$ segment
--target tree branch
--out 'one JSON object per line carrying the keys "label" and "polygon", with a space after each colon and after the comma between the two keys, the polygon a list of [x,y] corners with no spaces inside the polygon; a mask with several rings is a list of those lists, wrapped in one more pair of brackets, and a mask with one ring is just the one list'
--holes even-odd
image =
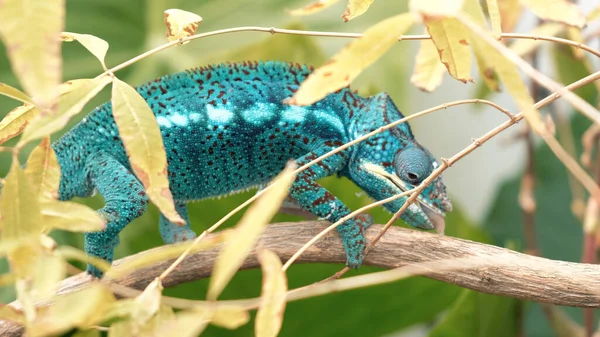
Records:
{"label": "tree branch", "polygon": [[[427,277],[482,292],[553,304],[580,307],[600,307],[600,265],[557,261],[519,253],[500,247],[414,230],[392,227],[365,258],[364,265],[393,268],[409,264],[446,259],[476,257],[492,257],[503,263],[502,267],[491,266],[427,274]],[[277,253],[285,262],[305,243],[328,226],[328,222],[308,221],[295,223],[279,223],[268,226],[260,241],[263,246]],[[166,287],[208,277],[219,250],[217,248],[192,254],[163,281]],[[297,262],[341,263],[345,262],[345,254],[337,233],[330,233],[303,254]],[[113,282],[135,288],[142,289],[173,262],[169,260],[141,269]],[[58,293],[68,293],[87,286],[90,278],[83,273],[64,280]],[[21,330],[16,324],[0,320],[0,336],[18,336]],[[241,269],[254,268],[260,266],[253,251]],[[366,233],[370,240],[382,229],[382,225],[372,225]],[[125,258],[114,262],[119,265],[129,258]],[[162,246],[152,249],[161,250]]]}

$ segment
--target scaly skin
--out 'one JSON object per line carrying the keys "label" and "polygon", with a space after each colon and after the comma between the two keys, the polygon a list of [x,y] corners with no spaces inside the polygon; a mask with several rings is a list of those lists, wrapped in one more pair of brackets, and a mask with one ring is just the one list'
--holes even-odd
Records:
{"label": "scaly skin", "polygon": [[[187,202],[231,193],[266,184],[281,171],[288,160],[295,159],[300,166],[337,147],[403,116],[385,93],[365,99],[345,88],[310,106],[302,107],[285,105],[284,99],[291,97],[312,69],[304,66],[274,62],[246,62],[229,65],[210,66],[162,77],[137,88],[155,114],[162,134],[168,161],[169,184],[179,213],[188,223],[184,226],[177,226],[161,216],[160,231],[165,243],[192,239],[196,235],[190,228],[186,208]],[[60,200],[90,196],[95,189],[105,198],[105,207],[97,211],[107,219],[107,228],[102,232],[85,234],[85,248],[87,253],[112,262],[114,249],[118,244],[118,233],[131,221],[146,212],[148,198],[141,184],[133,174],[111,113],[111,106],[109,102],[97,108],[53,145],[62,171],[59,195]],[[335,174],[347,176],[372,197],[379,200],[396,194],[419,183],[437,164],[431,154],[416,142],[408,124],[403,124],[328,158],[300,173],[290,189],[290,195],[301,207],[319,217],[333,222],[350,213],[350,209],[318,183],[318,179]],[[422,192],[418,203],[408,208],[401,217],[415,228],[433,229],[430,209],[440,217],[452,208],[440,178]],[[369,216],[361,215],[337,227],[347,253],[347,265],[357,268],[362,263],[366,242],[363,231],[373,222]],[[367,164],[375,165],[401,178],[403,187],[368,169]],[[403,198],[385,205],[389,211],[396,212],[407,199]],[[89,265],[88,272],[100,277],[102,272]]]}

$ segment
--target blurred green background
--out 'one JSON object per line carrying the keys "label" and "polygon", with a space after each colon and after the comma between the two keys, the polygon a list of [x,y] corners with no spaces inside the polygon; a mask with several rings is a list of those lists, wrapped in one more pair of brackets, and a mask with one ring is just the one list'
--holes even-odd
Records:
{"label": "blurred green background", "polygon": [[[537,305],[502,297],[480,294],[426,278],[417,277],[391,284],[341,293],[290,303],[287,308],[281,336],[517,336],[519,311],[524,315],[526,336],[553,336],[552,331]],[[106,64],[113,66],[165,42],[163,10],[177,8],[197,13],[205,19],[197,31],[206,31],[246,25],[315,30],[361,32],[376,21],[406,10],[406,1],[377,1],[365,15],[345,24],[340,18],[345,5],[344,1],[318,14],[306,17],[291,17],[285,10],[301,7],[310,1],[257,0],[221,1],[135,0],[67,0],[66,31],[93,34],[110,43]],[[162,75],[209,63],[242,60],[274,59],[319,65],[349,41],[341,39],[304,37],[245,32],[206,38],[159,53],[117,73],[121,79],[136,85]],[[523,245],[522,218],[517,199],[524,158],[519,152],[512,152],[512,177],[493,180],[483,189],[474,184],[467,169],[483,171],[478,173],[498,177],[485,163],[497,156],[484,146],[471,160],[479,160],[483,165],[455,166],[450,171],[449,193],[462,195],[454,203],[456,208],[447,218],[447,235],[521,249]],[[581,225],[570,210],[571,197],[565,170],[546,147],[538,147],[535,154],[537,183],[536,196],[538,203],[536,218],[541,253],[549,258],[573,261],[580,260],[582,240]],[[353,87],[366,96],[383,90],[390,93],[400,109],[409,114],[418,111],[415,106],[431,107],[435,101],[441,103],[454,96],[472,97],[474,86],[441,87],[435,94],[416,93],[409,81],[417,43],[404,42],[398,44],[353,83]],[[471,132],[434,115],[414,122],[418,140],[432,149],[436,156],[449,156],[468,144],[469,138],[479,136],[487,127]],[[118,258],[162,244],[157,228],[158,212],[153,206],[145,215],[135,221],[124,230],[116,253]],[[196,232],[201,232],[255,192],[248,192],[223,199],[197,202],[189,205],[192,226]],[[64,43],[64,80],[97,76],[102,70],[96,59],[77,43]],[[288,273],[290,288],[298,287],[330,276],[343,266],[314,264],[293,266]],[[253,270],[238,273],[222,298],[240,298],[258,296],[260,289],[260,272]],[[359,189],[345,179],[327,178],[322,183],[354,209],[370,203],[366,197],[357,195]],[[562,82],[571,82],[567,76],[584,76],[584,71],[566,48],[550,51],[562,61],[555,63]],[[166,290],[167,295],[202,300],[208,283],[203,280]],[[18,86],[9,66],[4,48],[0,44],[0,81]],[[253,323],[232,332],[212,327],[205,332],[204,336],[247,336],[253,334]],[[82,236],[57,231],[53,235],[60,243],[82,248]],[[572,122],[573,132],[577,141],[590,122],[577,116]],[[462,135],[453,153],[437,153],[438,145]],[[0,117],[16,106],[15,102],[0,96]],[[10,156],[0,153],[0,175],[5,176],[10,164]],[[107,100],[109,93],[107,88],[87,106],[86,111]],[[480,112],[471,109],[460,118],[484,122]],[[377,209],[370,212],[379,223],[386,222],[390,215]],[[13,289],[1,288],[0,296],[4,302],[14,299]],[[99,209],[103,203],[100,196],[80,201]],[[473,210],[482,198],[468,191],[477,189],[490,202]],[[567,312],[577,321],[581,322],[582,310],[569,308]],[[594,89],[583,92],[588,101],[596,100]],[[291,216],[277,215],[274,221],[299,220]],[[352,275],[378,270],[364,267]],[[428,132],[441,127],[448,133]],[[500,117],[492,117],[490,125],[496,125]],[[237,222],[239,215],[228,222],[229,227]]]}

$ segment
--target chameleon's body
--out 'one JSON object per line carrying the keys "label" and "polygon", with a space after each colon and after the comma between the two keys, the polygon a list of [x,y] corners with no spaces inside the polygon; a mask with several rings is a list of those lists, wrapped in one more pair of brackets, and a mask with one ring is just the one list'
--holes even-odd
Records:
{"label": "chameleon's body", "polygon": [[[302,165],[357,137],[402,117],[386,93],[364,99],[345,88],[310,106],[303,107],[286,105],[283,101],[291,96],[310,72],[308,67],[274,62],[258,62],[207,67],[167,76],[136,88],[155,113],[162,134],[168,161],[169,184],[179,213],[188,223],[184,226],[176,226],[161,215],[160,232],[165,242],[170,243],[192,238],[196,235],[190,229],[185,202],[226,194],[265,184],[278,174],[291,158]],[[131,172],[131,168],[112,116],[110,102],[99,107],[53,145],[62,170],[59,196],[61,200],[89,196],[96,190],[104,197],[106,205],[99,211],[107,220],[107,229],[102,232],[85,234],[86,253],[112,261],[114,249],[118,243],[118,234],[128,223],[145,212],[149,200],[141,184]],[[324,160],[299,174],[290,190],[290,195],[305,209],[317,216],[334,222],[351,212],[345,205],[315,181],[334,174],[347,176],[374,198],[379,200],[400,193],[401,189],[385,178],[366,169],[365,163],[376,164],[405,181],[407,187],[417,184],[437,165],[433,157],[415,141],[408,125],[403,124]],[[421,193],[420,203],[408,208],[401,217],[414,227],[433,229],[432,218],[440,219],[451,208],[442,180],[438,179]],[[364,231],[371,222],[367,216],[358,216],[338,228],[347,252],[347,264],[356,268],[361,264],[365,245]],[[391,212],[398,211],[406,197],[385,205]],[[102,274],[91,266],[89,272],[97,276]]]}

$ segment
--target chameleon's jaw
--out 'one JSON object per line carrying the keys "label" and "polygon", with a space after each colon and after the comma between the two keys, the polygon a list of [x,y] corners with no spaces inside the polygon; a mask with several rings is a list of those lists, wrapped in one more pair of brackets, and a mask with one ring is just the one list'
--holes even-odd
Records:
{"label": "chameleon's jaw", "polygon": [[[416,227],[428,230],[435,229],[437,233],[444,234],[445,224],[445,212],[426,200],[422,195],[419,195],[414,203],[408,207],[406,211],[418,213],[420,220],[418,225],[410,224]],[[414,187],[408,185],[396,175],[388,172],[382,167],[378,165],[367,163],[365,166],[366,169],[387,181],[401,192],[406,192]],[[451,205],[444,194],[444,198],[443,205],[449,204],[445,209],[451,210]]]}

